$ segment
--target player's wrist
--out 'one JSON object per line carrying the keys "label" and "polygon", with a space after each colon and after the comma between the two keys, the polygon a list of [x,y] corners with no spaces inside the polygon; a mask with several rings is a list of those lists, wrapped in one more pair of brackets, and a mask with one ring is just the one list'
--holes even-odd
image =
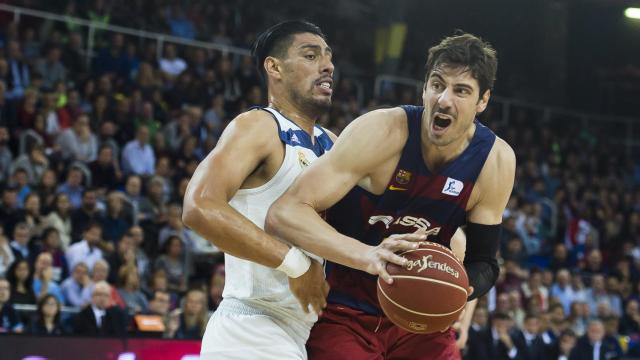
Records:
{"label": "player's wrist", "polygon": [[299,249],[295,247],[291,247],[285,256],[282,262],[276,269],[285,273],[288,277],[293,278],[297,278],[301,276],[308,271],[311,265],[311,259],[306,255]]}

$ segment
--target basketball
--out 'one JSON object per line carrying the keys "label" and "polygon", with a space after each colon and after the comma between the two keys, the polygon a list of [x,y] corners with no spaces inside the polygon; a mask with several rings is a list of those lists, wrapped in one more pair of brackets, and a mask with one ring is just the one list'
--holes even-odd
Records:
{"label": "basketball", "polygon": [[425,242],[418,249],[406,251],[399,254],[408,260],[407,266],[401,267],[392,263],[387,264],[387,271],[393,278],[393,284],[389,284],[379,278],[377,284],[377,292],[380,305],[387,317],[395,324],[403,329],[413,333],[426,334],[444,330],[456,321],[465,307],[467,300],[468,278],[464,267],[449,248],[430,242]]}

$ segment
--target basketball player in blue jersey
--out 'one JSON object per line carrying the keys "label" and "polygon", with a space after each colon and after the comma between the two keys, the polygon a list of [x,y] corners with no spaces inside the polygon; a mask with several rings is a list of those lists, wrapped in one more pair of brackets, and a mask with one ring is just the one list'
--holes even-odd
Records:
{"label": "basketball player in blue jersey", "polygon": [[[216,148],[204,159],[195,172],[185,193],[183,222],[225,252],[226,281],[221,304],[210,320],[203,338],[201,359],[306,359],[305,343],[313,323],[326,304],[327,285],[319,257],[316,261],[298,249],[267,234],[262,230],[268,208],[293,182],[303,169],[332,147],[334,136],[315,124],[317,118],[329,109],[331,102],[333,75],[332,52],[319,28],[307,22],[289,21],[274,26],[259,36],[253,50],[257,66],[268,85],[269,107],[245,112],[232,121],[221,137]],[[413,235],[402,241],[424,238]],[[396,249],[403,248],[398,237]]]}
{"label": "basketball player in blue jersey", "polygon": [[[489,44],[469,33],[446,38],[429,50],[422,106],[404,106],[370,112],[353,121],[343,132],[330,152],[308,168],[270,209],[266,225],[267,231],[328,260],[329,304],[312,331],[307,347],[310,359],[460,359],[453,329],[440,333],[420,335],[407,332],[393,325],[382,313],[377,300],[375,274],[391,284],[392,279],[384,269],[386,262],[366,255],[391,233],[420,231],[428,235],[428,240],[448,246],[457,228],[465,225],[466,247],[464,262],[470,280],[469,301],[481,296],[493,286],[499,271],[496,259],[502,215],[513,187],[515,168],[515,155],[509,145],[476,120],[476,115],[484,111],[488,103],[497,68],[496,54]],[[318,213],[327,209],[327,223]]]}

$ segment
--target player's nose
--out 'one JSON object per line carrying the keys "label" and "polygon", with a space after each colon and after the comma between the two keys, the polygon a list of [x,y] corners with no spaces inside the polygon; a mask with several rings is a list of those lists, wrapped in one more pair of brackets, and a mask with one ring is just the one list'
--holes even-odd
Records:
{"label": "player's nose", "polygon": [[320,66],[321,66],[320,70],[322,74],[327,74],[331,76],[333,76],[334,69],[334,65],[330,57],[326,56],[324,56]]}
{"label": "player's nose", "polygon": [[452,106],[452,98],[453,92],[448,88],[441,92],[438,98],[438,106],[441,108],[446,109]]}

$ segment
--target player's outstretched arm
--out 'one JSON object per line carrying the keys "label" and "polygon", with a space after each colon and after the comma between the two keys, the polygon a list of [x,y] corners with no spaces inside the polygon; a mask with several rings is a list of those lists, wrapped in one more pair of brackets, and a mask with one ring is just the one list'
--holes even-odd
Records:
{"label": "player's outstretched arm", "polygon": [[[325,210],[337,202],[356,185],[360,184],[366,188],[371,186],[371,173],[400,152],[406,137],[406,122],[398,121],[398,116],[404,116],[403,109],[387,109],[372,112],[362,116],[350,124],[343,132],[329,152],[316,161],[297,178],[295,182],[283,196],[272,205],[267,216],[266,230],[302,248],[331,261],[374,274],[380,274],[386,281],[390,279],[384,268],[387,261],[403,265],[406,260],[394,254],[395,251],[414,248],[418,245],[410,241],[419,241],[427,238],[422,234],[394,235],[375,248],[341,234],[322,219],[318,212]],[[404,135],[397,128],[404,125]]]}
{"label": "player's outstretched arm", "polygon": [[214,150],[200,163],[188,185],[185,196],[183,220],[185,224],[228,254],[274,268],[280,265],[289,249],[287,245],[269,235],[229,205],[229,201],[252,173],[261,165],[274,160],[274,154],[283,154],[277,132],[277,126],[267,113],[260,111],[250,111],[239,116],[226,128]]}
{"label": "player's outstretched arm", "polygon": [[491,289],[497,279],[499,272],[496,256],[500,240],[501,225],[503,213],[512,191],[514,182],[516,161],[514,152],[508,144],[501,139],[497,138],[493,148],[480,174],[477,185],[480,189],[478,202],[469,212],[467,224],[465,231],[467,237],[466,254],[464,264],[469,275],[470,285],[475,289],[469,299],[474,299],[483,295]]}

